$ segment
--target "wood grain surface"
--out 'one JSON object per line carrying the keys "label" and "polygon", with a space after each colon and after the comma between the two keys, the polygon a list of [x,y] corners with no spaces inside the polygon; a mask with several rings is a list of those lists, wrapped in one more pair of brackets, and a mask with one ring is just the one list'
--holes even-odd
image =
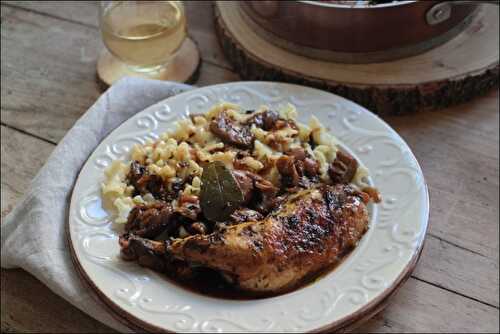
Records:
{"label": "wood grain surface", "polygon": [[[420,163],[430,189],[431,203],[430,228],[422,257],[413,275],[392,300],[388,308],[358,329],[367,332],[444,332],[499,332],[499,152],[499,92],[493,91],[485,96],[455,107],[434,112],[423,112],[415,115],[384,118],[406,139]],[[92,105],[101,92],[95,80],[95,61],[101,44],[97,23],[97,9],[94,2],[2,2],[1,8],[1,219],[10,212],[57,143],[78,118]],[[53,293],[35,278],[21,270],[1,270],[1,332],[113,332],[109,328],[87,316]],[[203,61],[198,86],[216,83],[239,80],[223,57],[214,32],[211,2],[189,2],[187,6],[190,33],[200,46]]]}

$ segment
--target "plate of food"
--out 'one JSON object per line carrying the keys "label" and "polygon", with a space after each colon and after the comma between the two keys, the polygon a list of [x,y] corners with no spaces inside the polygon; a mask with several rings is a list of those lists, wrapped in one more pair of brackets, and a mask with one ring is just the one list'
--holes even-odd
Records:
{"label": "plate of food", "polygon": [[263,332],[316,331],[345,329],[375,314],[411,273],[422,249],[429,215],[428,191],[420,168],[408,145],[384,121],[355,103],[324,91],[296,85],[267,82],[236,82],[200,88],[171,97],[142,111],[122,124],[103,140],[82,168],[72,194],[68,224],[68,238],[75,266],[89,286],[119,319],[133,328],[154,332]]}

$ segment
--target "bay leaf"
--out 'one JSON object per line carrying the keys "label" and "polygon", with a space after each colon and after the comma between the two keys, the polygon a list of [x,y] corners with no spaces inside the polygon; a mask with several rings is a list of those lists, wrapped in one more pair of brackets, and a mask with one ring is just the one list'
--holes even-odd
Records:
{"label": "bay leaf", "polygon": [[230,215],[243,203],[244,198],[241,190],[235,178],[229,169],[220,161],[215,161],[204,166],[202,177],[202,185],[200,193],[200,205],[203,213],[206,218],[212,221],[221,222],[228,220]]}

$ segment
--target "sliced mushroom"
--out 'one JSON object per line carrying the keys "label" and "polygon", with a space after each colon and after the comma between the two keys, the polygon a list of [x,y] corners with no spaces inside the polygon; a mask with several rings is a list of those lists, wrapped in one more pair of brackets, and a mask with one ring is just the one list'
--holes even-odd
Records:
{"label": "sliced mushroom", "polygon": [[246,122],[246,124],[252,125],[252,124],[259,128],[261,128],[264,130],[268,131],[274,128],[277,121],[278,121],[279,117],[279,113],[275,111],[269,110],[266,111],[258,113],[249,118]]}
{"label": "sliced mushroom", "polygon": [[250,130],[250,126],[239,124],[235,121],[225,112],[221,112],[220,114],[216,116],[214,120],[211,121],[210,126],[210,131],[224,142],[231,145],[245,149],[253,146],[254,137]]}
{"label": "sliced mushroom", "polygon": [[134,160],[131,164],[129,174],[128,172],[127,178],[129,182],[135,189],[137,194],[143,194],[150,193],[156,198],[165,200],[168,196],[168,191],[165,186],[163,179],[157,175],[150,175],[145,166]]}
{"label": "sliced mushroom", "polygon": [[175,220],[172,220],[173,209],[170,204],[164,203],[155,203],[148,205],[140,205],[133,208],[129,215],[125,228],[126,232],[131,232],[141,237],[150,238],[154,238],[166,230],[166,232],[172,231],[176,228]]}
{"label": "sliced mushroom", "polygon": [[347,183],[351,182],[356,172],[358,167],[358,163],[354,157],[347,153],[338,150],[337,154],[336,159],[330,164],[328,172],[331,179],[334,184],[341,183]]}

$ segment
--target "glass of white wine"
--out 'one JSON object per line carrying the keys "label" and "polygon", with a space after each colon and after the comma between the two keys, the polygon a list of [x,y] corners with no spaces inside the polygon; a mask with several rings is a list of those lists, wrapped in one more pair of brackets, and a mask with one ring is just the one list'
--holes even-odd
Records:
{"label": "glass of white wine", "polygon": [[187,36],[187,27],[184,7],[181,1],[101,1],[99,8],[99,19],[103,42],[110,53],[117,58],[135,72],[144,73],[161,71],[168,65],[182,45]]}

